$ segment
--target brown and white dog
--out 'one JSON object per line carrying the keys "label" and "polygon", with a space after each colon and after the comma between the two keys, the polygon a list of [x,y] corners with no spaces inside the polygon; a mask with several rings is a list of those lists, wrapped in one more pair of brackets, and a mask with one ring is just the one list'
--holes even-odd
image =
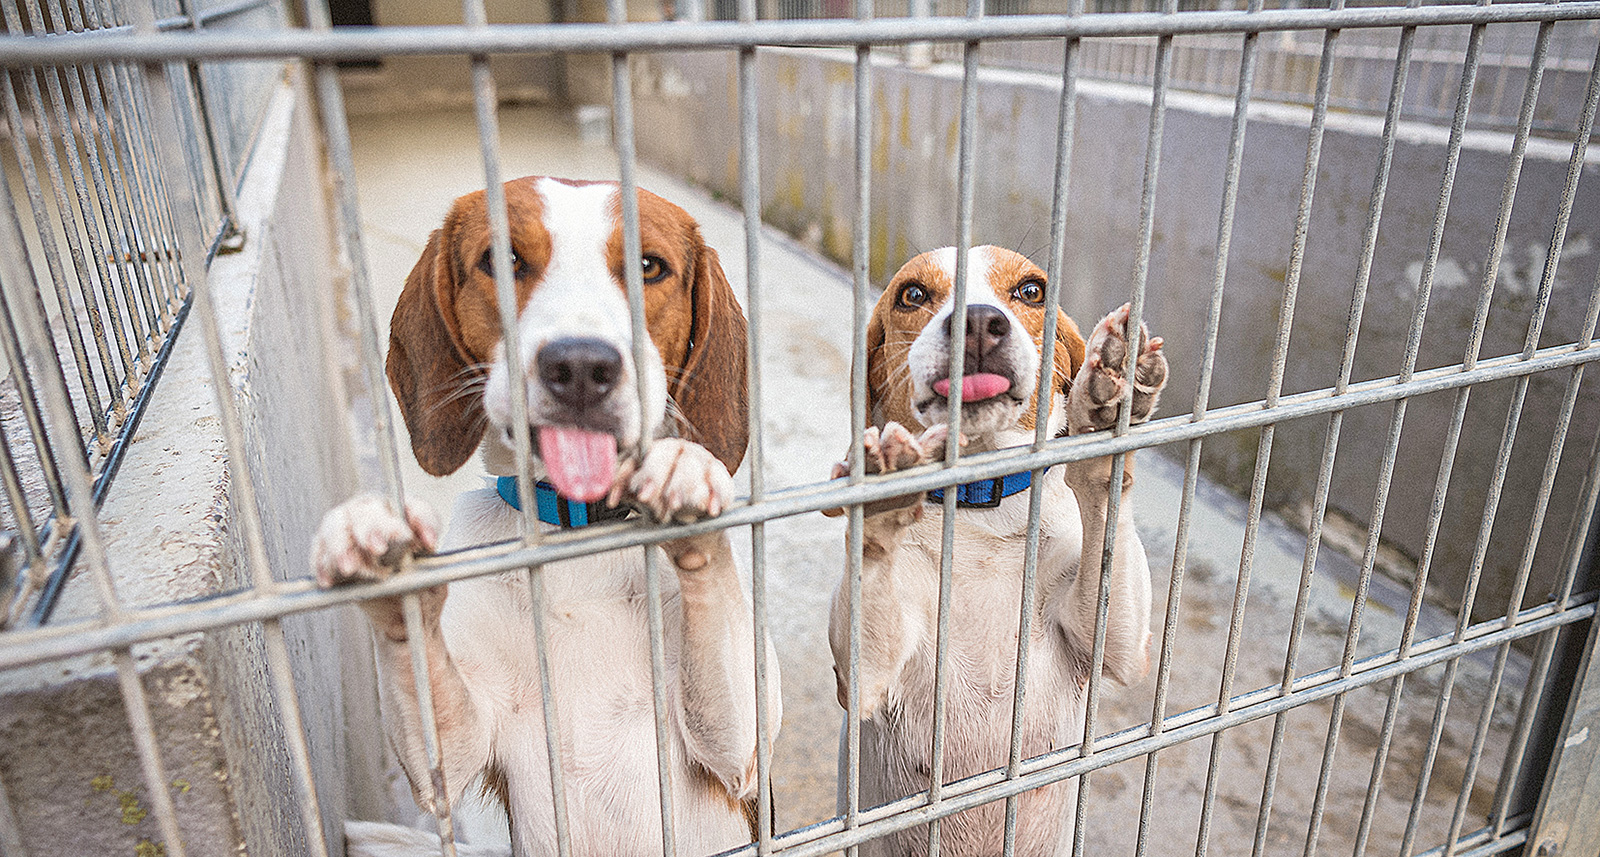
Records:
{"label": "brown and white dog", "polygon": [[[947,433],[950,347],[965,348],[961,429],[968,452],[1031,443],[1045,314],[1043,271],[1019,254],[996,247],[977,247],[968,256],[969,303],[965,321],[952,321],[956,251],[952,248],[921,254],[899,269],[877,304],[867,331],[870,420],[864,449],[868,473],[890,472],[943,458]],[[861,787],[863,806],[877,804],[929,789],[943,510],[919,494],[868,505],[864,531],[860,653]],[[976,482],[979,505],[995,499],[994,507],[957,509],[943,772],[947,782],[1007,764],[1029,499],[1025,489],[996,499],[997,487]],[[1045,475],[1035,608],[1030,629],[1023,748],[1025,759],[1081,740],[1097,608],[1099,564],[1082,562],[1103,542],[1110,491],[1110,457],[1053,467]],[[1085,433],[1113,426],[1123,391],[1127,306],[1096,324],[1086,345],[1073,322],[1059,310],[1048,429],[1052,435]],[[1118,514],[1103,673],[1125,685],[1148,671],[1150,588],[1148,565],[1126,501]],[[1075,779],[1022,794],[1015,853],[1034,856],[1070,853]],[[942,853],[967,857],[1002,853],[1005,804],[990,803],[943,820]],[[1140,330],[1132,419],[1147,420],[1167,375],[1160,341]],[[841,583],[834,596],[830,627],[841,706],[848,699],[849,587]],[[863,845],[867,855],[922,855],[928,851],[928,830],[918,826]],[[1132,485],[1130,460],[1122,497]]]}
{"label": "brown and white dog", "polygon": [[[732,479],[746,446],[746,323],[717,259],[686,211],[650,193],[638,191],[643,257],[624,259],[617,185],[526,177],[506,183],[521,352],[513,366],[505,359],[495,295],[484,192],[458,198],[411,273],[393,315],[387,370],[421,466],[436,476],[456,471],[480,446],[489,474],[512,475],[511,384],[525,384],[537,474],[569,501],[599,510],[601,500],[645,509],[658,520],[690,520],[716,514],[732,499]],[[636,547],[543,566],[552,681],[573,855],[659,854],[662,848],[643,551]],[[556,853],[553,806],[527,577],[519,571],[463,581],[423,593],[423,621],[447,792],[452,804],[478,779],[506,805],[515,854]],[[718,532],[662,543],[677,572],[663,580],[674,826],[679,854],[715,853],[751,841],[750,803],[757,789],[753,630],[726,533]],[[313,547],[313,568],[323,586],[391,575],[383,557],[410,548],[428,551],[517,538],[522,515],[492,488],[460,494],[443,540],[431,511],[414,504],[402,516],[373,494],[360,496],[327,513]],[[399,598],[362,602],[376,632],[385,728],[423,808],[435,804]],[[437,853],[437,838],[391,826],[351,823],[352,854]],[[642,266],[649,338],[644,365],[636,365],[622,273],[627,265]],[[770,696],[775,733],[780,703],[775,680]],[[641,461],[631,455],[642,439],[648,445]]]}

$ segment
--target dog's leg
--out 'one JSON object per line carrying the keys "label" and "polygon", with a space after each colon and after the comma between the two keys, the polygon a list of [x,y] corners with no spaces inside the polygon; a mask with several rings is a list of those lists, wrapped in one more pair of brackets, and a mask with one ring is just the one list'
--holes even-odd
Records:
{"label": "dog's leg", "polygon": [[[663,542],[661,547],[673,564],[679,584],[681,617],[676,689],[680,728],[691,757],[720,780],[734,799],[745,800],[755,796],[757,748],[754,637],[751,614],[741,586],[727,533],[720,531]],[[700,445],[670,437],[653,442],[642,463],[623,465],[612,498],[626,497],[661,520],[689,521],[719,514],[733,498],[733,484],[725,466]],[[781,713],[776,654],[767,640],[770,741],[775,737]]]}
{"label": "dog's leg", "polygon": [[[392,575],[401,555],[411,550],[430,551],[436,547],[439,527],[433,512],[422,504],[409,504],[404,517],[397,515],[382,497],[365,493],[327,512],[312,545],[312,565],[320,585],[327,587],[351,582],[383,580]],[[419,805],[432,812],[436,787],[428,762],[401,597],[367,599],[361,603],[375,630],[384,725],[405,769]],[[444,781],[452,804],[459,798],[466,785],[488,761],[488,738],[466,686],[445,643],[439,619],[447,594],[445,585],[419,592],[432,698],[439,735]]]}
{"label": "dog's leg", "polygon": [[[891,687],[911,657],[928,621],[924,610],[897,587],[895,564],[905,531],[922,515],[924,496],[921,492],[866,504],[863,524],[862,627],[860,670],[860,717],[870,719],[884,702]],[[895,472],[942,458],[947,431],[941,423],[916,437],[898,423],[890,422],[880,431],[870,426],[864,436],[865,471],[870,474]],[[842,580],[833,598],[829,629],[830,644],[834,654],[837,694],[841,707],[846,707],[849,696],[849,634],[851,605],[850,586]],[[842,476],[848,471],[842,463],[834,468],[834,479]]]}
{"label": "dog's leg", "polygon": [[[1119,489],[1121,495],[1113,550],[1105,644],[1104,673],[1124,684],[1140,679],[1148,670],[1149,617],[1151,593],[1147,559],[1135,529],[1129,495],[1132,484],[1132,456],[1128,457]],[[1082,554],[1078,570],[1062,598],[1054,604],[1061,626],[1084,671],[1079,680],[1088,680],[1101,582],[1101,558],[1108,518],[1114,459],[1107,457],[1066,464],[1065,479],[1077,498],[1082,524]],[[1090,336],[1085,359],[1067,397],[1068,430],[1076,435],[1114,427],[1128,381],[1123,370],[1129,344],[1126,330],[1130,308],[1125,305],[1102,319]],[[1132,423],[1144,422],[1152,412],[1168,373],[1161,338],[1151,338],[1142,325],[1138,333],[1139,350],[1133,381]]]}

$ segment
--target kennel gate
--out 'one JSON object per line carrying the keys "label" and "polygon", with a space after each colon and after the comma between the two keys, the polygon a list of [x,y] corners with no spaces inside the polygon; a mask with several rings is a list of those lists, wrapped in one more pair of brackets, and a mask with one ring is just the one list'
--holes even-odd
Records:
{"label": "kennel gate", "polygon": [[[488,25],[482,1],[467,0],[461,27],[332,29],[322,5],[308,4],[305,28],[282,28],[282,10],[259,0],[168,16],[139,4],[6,2],[0,64],[7,69],[6,114],[18,164],[3,165],[36,220],[31,234],[6,196],[0,326],[34,452],[26,459],[0,443],[23,584],[36,583],[46,595],[19,595],[17,621],[0,635],[0,670],[110,651],[162,839],[148,853],[187,853],[132,646],[154,640],[246,624],[261,629],[308,854],[338,853],[321,832],[338,829],[320,800],[281,618],[483,574],[524,568],[537,599],[540,563],[725,527],[750,527],[756,633],[768,628],[764,521],[848,504],[852,586],[859,586],[861,502],[1165,443],[1186,443],[1184,488],[1149,723],[1108,734],[1097,728],[1100,676],[1089,682],[1088,742],[1025,760],[1016,730],[1005,768],[944,784],[936,761],[931,791],[878,808],[862,807],[852,777],[846,777],[842,815],[798,830],[774,831],[768,790],[760,796],[761,836],[747,853],[809,855],[844,849],[889,831],[927,823],[936,842],[939,819],[984,802],[1006,800],[1009,828],[1022,790],[1080,776],[1079,818],[1095,798],[1092,772],[1129,760],[1145,759],[1137,854],[1169,850],[1148,840],[1160,750],[1211,737],[1197,854],[1222,845],[1209,841],[1224,730],[1273,719],[1252,854],[1265,852],[1289,714],[1308,704],[1332,705],[1303,852],[1316,852],[1349,695],[1363,688],[1386,691],[1387,706],[1353,848],[1358,855],[1388,845],[1368,840],[1407,677],[1443,667],[1400,854],[1592,853],[1600,839],[1590,728],[1600,726],[1600,668],[1593,660],[1597,579],[1589,555],[1600,468],[1594,445],[1581,455],[1586,487],[1564,538],[1559,586],[1548,601],[1522,605],[1585,369],[1600,353],[1592,338],[1600,305],[1597,276],[1579,337],[1542,346],[1541,335],[1600,97],[1600,48],[1589,62],[1582,108],[1566,130],[1573,150],[1522,352],[1484,357],[1479,349],[1553,30],[1562,22],[1600,21],[1600,2],[1308,9],[1179,12],[1174,1],[1154,13],[989,16],[972,0],[966,17],[877,18],[863,1],[854,21],[757,21],[754,1],[740,2],[738,22],[628,23],[620,0],[608,3],[609,24]],[[219,410],[251,585],[195,601],[133,608],[119,604],[99,530],[97,475],[114,472],[118,431],[136,428],[138,389],[158,368],[190,305],[204,340],[214,388],[231,389],[216,311],[204,288],[207,262],[232,242],[233,189],[248,148],[250,117],[229,127],[210,71],[227,59],[299,60],[314,78],[370,391],[385,386],[353,185],[353,164],[337,61],[407,53],[470,57],[497,269],[510,270],[491,54],[594,51],[610,55],[622,186],[636,186],[631,53],[718,49],[738,51],[741,161],[751,348],[762,347],[756,50],[803,43],[855,51],[854,364],[851,409],[857,449],[864,419],[864,350],[867,306],[873,46],[929,42],[960,45],[962,76],[957,247],[973,236],[977,78],[984,45],[1026,38],[1058,40],[1062,73],[1047,300],[1060,301],[1068,184],[1083,47],[1114,36],[1154,38],[1155,50],[1132,309],[1136,324],[1144,309],[1174,39],[1200,34],[1237,40],[1240,57],[1196,407],[1142,426],[1087,439],[1038,436],[1029,448],[969,456],[889,479],[865,479],[858,456],[845,480],[771,492],[764,485],[760,361],[751,361],[750,500],[713,521],[670,527],[621,525],[413,560],[409,572],[381,585],[322,592],[309,585],[299,557],[270,561],[239,415],[229,403]],[[1268,387],[1259,400],[1212,409],[1207,403],[1251,100],[1263,33],[1320,32],[1323,47],[1308,126],[1309,142]],[[1337,385],[1304,393],[1284,393],[1290,324],[1300,284],[1337,45],[1344,32],[1399,28],[1382,139]],[[1351,370],[1416,33],[1451,24],[1470,27],[1407,352],[1391,376],[1356,382]],[[1511,22],[1539,25],[1514,129],[1494,245],[1487,252],[1466,352],[1454,365],[1418,369],[1419,349],[1486,32]],[[1259,432],[1244,546],[1215,703],[1175,714],[1167,709],[1202,440],[1232,430]],[[1328,421],[1302,578],[1279,684],[1241,691],[1233,686],[1275,426],[1296,418]],[[1393,408],[1341,660],[1308,672],[1296,662],[1342,418],[1346,410],[1376,404]],[[1431,393],[1454,395],[1456,404],[1436,484],[1426,543],[1398,645],[1358,657],[1362,617],[1408,400]],[[1427,637],[1419,631],[1429,564],[1471,389],[1497,380],[1515,383],[1466,588],[1450,631]],[[1564,373],[1564,394],[1510,601],[1498,615],[1475,621],[1472,606],[1531,377]],[[1460,663],[1493,652],[1494,666],[1446,833],[1427,838],[1420,821]],[[1468,802],[1507,666],[1519,643],[1534,652],[1487,824],[1470,827]],[[100,618],[50,624],[50,591],[74,562],[98,582]],[[404,498],[391,420],[379,394],[373,414],[382,479],[392,503]],[[666,753],[659,590],[651,591],[658,753]],[[0,852],[29,854],[24,827],[0,789]],[[626,254],[638,255],[638,215],[632,192],[622,193]],[[636,341],[644,342],[640,273],[627,269]],[[942,620],[948,614],[952,492],[947,492]],[[241,32],[207,25],[267,13],[268,26]],[[23,480],[38,470],[50,497],[29,505]],[[46,201],[29,138],[39,138],[53,200]],[[503,320],[513,319],[509,277],[497,277]],[[73,357],[52,343],[51,303]],[[1023,603],[1031,597],[1037,538],[1031,540]],[[847,759],[859,760],[859,730],[847,730]],[[758,776],[769,782],[772,756],[763,740]],[[663,811],[663,850],[673,853],[670,811]],[[935,759],[943,732],[942,696],[935,709]],[[408,626],[421,620],[415,596],[406,599]],[[957,304],[965,305],[964,260],[958,264]],[[221,81],[230,95],[261,81]],[[767,683],[764,652],[758,650],[757,688]],[[87,342],[70,316],[82,306]]]}

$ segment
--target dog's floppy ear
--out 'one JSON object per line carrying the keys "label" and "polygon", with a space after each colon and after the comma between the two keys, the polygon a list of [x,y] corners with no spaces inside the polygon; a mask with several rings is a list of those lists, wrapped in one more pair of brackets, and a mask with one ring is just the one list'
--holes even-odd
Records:
{"label": "dog's floppy ear", "polygon": [[1067,394],[1075,377],[1085,358],[1086,345],[1074,321],[1063,311],[1058,308],[1057,317],[1056,344],[1053,357],[1057,389],[1063,394]]}
{"label": "dog's floppy ear", "polygon": [[705,447],[727,466],[730,473],[737,470],[745,454],[748,437],[747,363],[747,331],[745,317],[713,249],[696,240],[694,278],[691,286],[692,316],[690,339],[683,366],[669,381],[669,394],[689,429],[684,435]]}
{"label": "dog's floppy ear", "polygon": [[391,319],[387,375],[398,400],[415,457],[426,472],[436,476],[448,475],[461,467],[476,449],[486,427],[480,390],[464,395],[460,391],[479,384],[485,370],[465,353],[456,333],[454,302],[459,285],[459,270],[452,251],[454,230],[451,220],[432,234],[423,253],[409,275]]}
{"label": "dog's floppy ear", "polygon": [[865,354],[867,363],[866,384],[866,421],[869,426],[877,421],[877,410],[880,404],[880,384],[884,382],[874,370],[877,361],[884,359],[883,350],[887,336],[885,326],[879,312],[875,310],[870,316],[866,332]]}

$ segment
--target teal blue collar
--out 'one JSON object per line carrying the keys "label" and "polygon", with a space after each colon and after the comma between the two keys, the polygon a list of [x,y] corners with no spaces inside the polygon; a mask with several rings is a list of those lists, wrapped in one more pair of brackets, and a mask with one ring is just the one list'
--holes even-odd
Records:
{"label": "teal blue collar", "polygon": [[[996,508],[1003,498],[1011,496],[1029,488],[1031,484],[1031,471],[1024,471],[990,479],[957,485],[957,506],[964,508]],[[942,503],[944,498],[943,488],[927,492],[928,503]]]}
{"label": "teal blue collar", "polygon": [[[629,512],[625,506],[609,507],[603,502],[577,503],[560,496],[550,483],[541,480],[535,482],[535,494],[537,517],[541,522],[560,525],[565,528],[577,528],[601,521],[624,518]],[[496,491],[505,502],[515,509],[521,510],[522,506],[516,476],[499,476],[496,481]]]}

